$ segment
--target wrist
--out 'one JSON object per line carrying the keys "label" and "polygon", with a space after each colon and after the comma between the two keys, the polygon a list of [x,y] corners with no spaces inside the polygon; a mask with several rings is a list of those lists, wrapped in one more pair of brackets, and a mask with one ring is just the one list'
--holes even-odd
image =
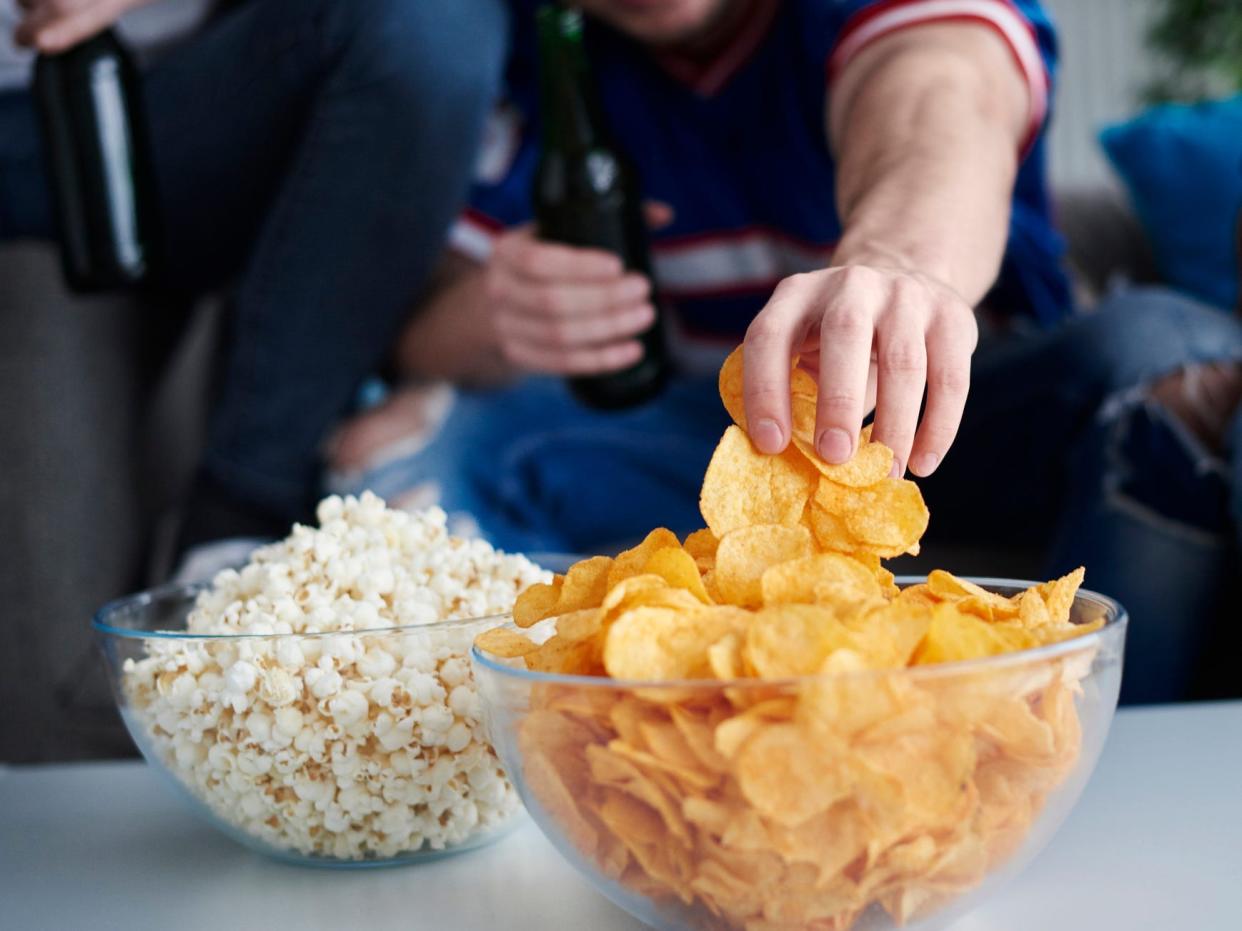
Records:
{"label": "wrist", "polygon": [[929,277],[955,290],[959,290],[954,278],[951,262],[935,248],[910,244],[901,244],[890,240],[847,233],[840,241],[832,256],[832,264],[837,266],[854,265],[893,269]]}

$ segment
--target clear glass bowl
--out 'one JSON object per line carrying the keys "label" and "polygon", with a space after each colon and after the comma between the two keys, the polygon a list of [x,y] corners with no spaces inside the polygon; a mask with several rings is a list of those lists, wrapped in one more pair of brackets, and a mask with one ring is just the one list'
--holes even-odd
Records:
{"label": "clear glass bowl", "polygon": [[[1072,606],[1074,623],[1106,619],[1100,630],[1054,645],[989,658],[896,670],[814,676],[780,682],[751,680],[651,683],[529,672],[521,659],[501,659],[476,647],[472,654],[492,739],[530,814],[552,843],[611,900],[654,928],[935,929],[947,926],[1024,868],[1060,827],[1094,769],[1117,704],[1126,616],[1116,601],[1083,591]],[[1030,583],[976,578],[991,590],[1010,596]],[[551,635],[551,619],[530,629],[537,639]]]}
{"label": "clear glass bowl", "polygon": [[219,830],[248,847],[285,861],[317,866],[362,867],[402,864],[467,850],[495,841],[513,824],[522,807],[486,738],[468,653],[476,634],[507,620],[501,616],[443,622],[438,624],[313,634],[198,635],[187,631],[187,619],[204,584],[158,588],[110,603],[99,611],[92,622],[122,717],[144,757],[196,811]]}

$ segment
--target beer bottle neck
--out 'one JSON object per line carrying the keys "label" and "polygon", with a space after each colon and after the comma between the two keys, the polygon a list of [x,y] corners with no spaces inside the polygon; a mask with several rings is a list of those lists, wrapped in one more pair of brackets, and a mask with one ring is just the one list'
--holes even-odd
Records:
{"label": "beer bottle neck", "polygon": [[541,117],[543,124],[543,141],[545,148],[566,152],[586,151],[604,145],[605,133],[595,88],[583,45],[581,14],[575,10],[568,10],[556,5],[547,5],[540,8],[538,15],[540,42]]}

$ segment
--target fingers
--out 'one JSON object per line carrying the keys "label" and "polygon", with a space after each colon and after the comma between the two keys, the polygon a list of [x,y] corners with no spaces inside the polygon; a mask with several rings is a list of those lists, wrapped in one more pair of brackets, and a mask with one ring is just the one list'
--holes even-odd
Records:
{"label": "fingers", "polygon": [[503,299],[522,309],[529,315],[565,320],[600,314],[616,308],[645,304],[650,297],[650,281],[636,272],[590,282],[536,280],[513,274],[511,270],[503,272]]}
{"label": "fingers", "polygon": [[57,54],[94,35],[112,24],[129,5],[122,0],[104,0],[83,4],[46,0],[42,3],[21,3],[30,12],[16,30],[14,38],[19,45],[33,47],[46,54]]}
{"label": "fingers", "polygon": [[747,432],[759,451],[769,454],[781,452],[788,444],[792,433],[790,403],[790,368],[795,346],[801,342],[817,298],[817,290],[797,275],[781,282],[768,303],[753,320],[746,333],[744,344],[743,391]]}
{"label": "fingers", "polygon": [[968,312],[939,318],[930,328],[927,340],[927,399],[922,422],[918,430],[909,462],[911,470],[917,475],[925,477],[934,472],[952,444],[960,425],[968,393],[970,376],[970,362],[977,336],[973,315]]}
{"label": "fingers", "polygon": [[523,278],[547,282],[577,282],[608,281],[621,275],[624,270],[619,256],[597,249],[586,249],[535,240],[533,230],[528,226],[497,238],[492,260]]}
{"label": "fingers", "polygon": [[36,48],[43,50],[38,44],[38,38],[41,33],[56,16],[46,7],[32,8],[14,30],[13,39],[16,45],[27,48]]}
{"label": "fingers", "polygon": [[505,343],[504,350],[507,358],[513,363],[529,370],[564,375],[589,375],[620,370],[635,364],[641,359],[643,351],[642,345],[636,341],[630,340],[605,346],[571,349],[551,348],[523,342]]}
{"label": "fingers", "polygon": [[643,204],[644,216],[649,229],[655,231],[663,228],[671,224],[674,218],[674,211],[670,205],[661,201],[649,200]]}
{"label": "fingers", "polygon": [[926,319],[930,316],[920,302],[926,303],[928,297],[925,291],[916,292],[913,284],[900,279],[893,286],[889,306],[881,317],[876,333],[877,379],[876,412],[872,439],[888,446],[894,452],[894,476],[903,474],[912,449],[927,377]]}
{"label": "fingers", "polygon": [[617,308],[603,314],[575,319],[557,320],[517,313],[508,313],[496,316],[496,324],[502,340],[527,343],[551,350],[598,346],[634,337],[648,329],[655,320],[654,310],[650,305],[642,304],[634,306]]}
{"label": "fingers", "polygon": [[848,460],[854,453],[868,399],[868,374],[874,337],[874,321],[877,308],[882,305],[885,295],[874,276],[865,270],[852,268],[838,272],[839,285],[830,294],[820,322],[819,347],[819,393],[815,432],[815,447],[826,462],[839,463]]}
{"label": "fingers", "polygon": [[643,350],[636,338],[656,322],[649,280],[638,273],[625,273],[620,260],[612,253],[539,242],[529,228],[501,236],[486,272],[483,289],[490,305],[500,350],[510,363],[523,369],[561,375],[586,375],[618,370],[638,362]]}

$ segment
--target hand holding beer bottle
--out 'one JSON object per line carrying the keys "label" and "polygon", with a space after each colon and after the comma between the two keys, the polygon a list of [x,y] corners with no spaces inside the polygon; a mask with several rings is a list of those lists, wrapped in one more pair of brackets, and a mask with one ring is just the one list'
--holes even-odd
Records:
{"label": "hand holding beer bottle", "polygon": [[[509,362],[525,370],[573,377],[592,376],[623,370],[642,361],[645,350],[641,339],[655,324],[657,319],[648,277],[626,269],[617,255],[604,250],[569,246],[537,240],[533,226],[527,224],[499,236],[484,273],[484,285],[492,310],[492,318],[502,351]],[[644,210],[649,226],[656,228],[669,222],[671,211],[665,204],[649,203]]]}
{"label": "hand holding beer bottle", "polygon": [[[658,310],[651,293],[651,272],[640,186],[633,168],[611,139],[586,60],[580,12],[554,4],[541,7],[538,13],[540,61],[542,147],[533,193],[538,238],[563,247],[542,246],[542,276],[534,276],[546,287],[550,280],[560,281],[552,307],[567,316],[596,317],[591,325],[573,325],[573,335],[584,343],[566,360],[573,391],[587,405],[602,409],[624,408],[648,401],[664,386],[668,366]],[[500,265],[535,270],[529,244],[514,238],[502,246],[516,254]],[[563,323],[549,328],[548,335],[569,335]],[[540,294],[536,290],[530,303],[537,303]]]}

